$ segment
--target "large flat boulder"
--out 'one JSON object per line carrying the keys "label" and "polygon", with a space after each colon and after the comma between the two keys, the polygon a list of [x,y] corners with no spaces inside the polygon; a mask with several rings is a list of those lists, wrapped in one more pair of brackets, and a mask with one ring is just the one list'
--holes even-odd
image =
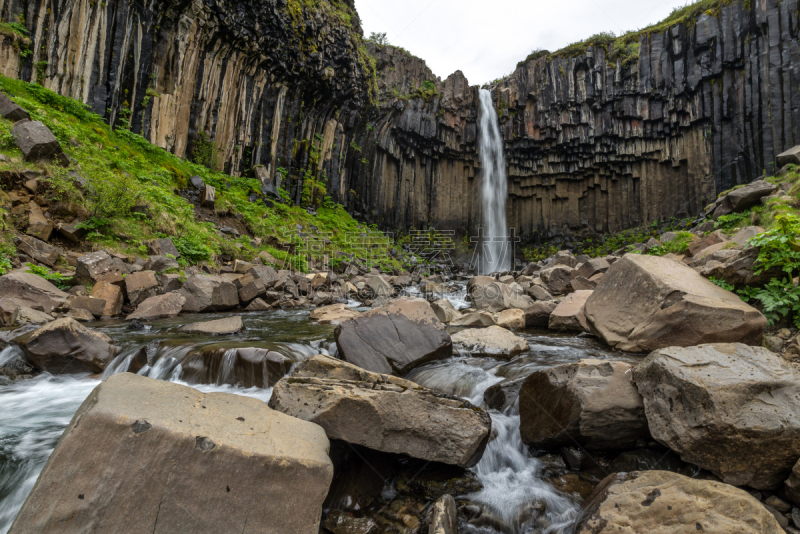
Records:
{"label": "large flat boulder", "polygon": [[69,317],[64,317],[13,340],[21,346],[30,360],[40,370],[54,374],[64,374],[88,371],[92,373],[102,372],[118,353],[120,349],[113,345],[112,339],[102,333],[91,330]]}
{"label": "large flat boulder", "polygon": [[5,94],[0,91],[0,116],[13,122],[31,119],[29,113],[24,109],[18,105]]}
{"label": "large flat boulder", "polygon": [[231,282],[219,276],[194,275],[187,280],[180,291],[186,300],[183,308],[183,312],[196,313],[219,311],[226,311],[239,306],[239,298],[236,286]]}
{"label": "large flat boulder", "polygon": [[14,238],[20,251],[25,253],[38,262],[54,267],[63,254],[63,250],[53,246],[37,238],[20,234]]}
{"label": "large flat boulder", "polygon": [[577,444],[589,450],[616,450],[632,448],[638,439],[647,436],[647,424],[642,398],[632,380],[632,366],[624,362],[587,359],[536,372],[526,378],[519,393],[520,427],[523,442],[536,448],[553,449]]}
{"label": "large flat boulder", "polygon": [[770,512],[757,500],[745,491],[723,483],[691,478],[667,471],[635,471],[628,473],[612,474],[602,481],[584,503],[584,508],[575,528],[576,534],[617,534],[621,532],[633,534],[655,533],[662,534],[686,534],[700,532],[707,534],[783,534],[783,530]]}
{"label": "large flat boulder", "polygon": [[590,329],[612,347],[628,352],[649,352],[660,348],[674,346],[690,346],[705,343],[736,342],[758,346],[768,323],[761,313],[741,300],[738,296],[717,286],[684,264],[662,257],[628,254],[611,266],[587,301],[584,311]]}
{"label": "large flat boulder", "polygon": [[594,291],[590,290],[580,290],[573,293],[564,298],[552,312],[548,319],[548,328],[553,330],[585,332],[589,331],[584,312],[585,303]]}
{"label": "large flat boulder", "polygon": [[330,444],[321,427],[271,410],[259,399],[223,393],[205,394],[189,387],[125,373],[112,376],[94,390],[73,417],[12,526],[10,533],[75,534],[85,532],[148,534],[241,532],[247,534],[274,533],[318,534],[321,508],[334,472],[328,453]]}
{"label": "large flat boulder", "polygon": [[345,321],[336,328],[335,333],[336,344],[343,359],[348,362],[370,371],[387,374],[394,372],[401,375],[420,365],[436,360],[448,358],[452,355],[452,342],[443,325],[438,319],[427,301],[420,299],[397,299],[385,308],[377,308]]}
{"label": "large flat boulder", "polygon": [[[500,282],[493,282],[488,284],[476,283],[475,282],[468,291],[476,309],[480,311],[497,312],[512,308],[526,309],[534,303],[533,299],[526,295],[520,286],[515,283],[508,284]],[[481,279],[487,277],[474,277]]]}
{"label": "large flat boulder", "polygon": [[491,326],[486,328],[476,328],[461,330],[452,336],[452,341],[474,355],[487,356],[500,359],[509,360],[528,349],[529,345],[525,339],[500,326]]}
{"label": "large flat boulder", "polygon": [[739,212],[744,211],[758,204],[762,198],[771,194],[777,189],[777,186],[763,180],[757,180],[743,187],[734,190],[717,201],[713,213],[714,220],[721,216],[734,212]]}
{"label": "large flat boulder", "polygon": [[61,306],[66,300],[69,295],[58,288],[40,276],[30,273],[15,271],[0,277],[0,294],[4,298],[14,299],[17,304],[32,308],[39,308],[49,314],[57,307]]}
{"label": "large flat boulder", "polygon": [[309,316],[310,320],[318,322],[322,324],[339,324],[347,320],[358,316],[360,313],[344,304],[332,304],[334,305],[324,306],[311,311]]}
{"label": "large flat boulder", "polygon": [[176,292],[173,292],[155,296],[147,299],[138,306],[135,312],[126,317],[127,320],[131,320],[150,321],[160,319],[175,317],[181,312],[186,302],[186,298],[180,293]]}
{"label": "large flat boulder", "polygon": [[486,413],[461,399],[425,389],[412,382],[389,375],[373,373],[339,360],[319,355],[300,365],[292,376],[277,382],[269,403],[270,407],[297,418],[317,423],[324,428],[329,438],[367,447],[374,450],[466,467],[473,466],[480,460],[491,433],[491,419]]}
{"label": "large flat boulder", "polygon": [[751,347],[741,344],[710,344],[687,348],[673,347],[655,351],[636,367],[634,379],[643,398],[650,430],[654,438],[679,454],[683,460],[709,470],[728,483],[763,489],[773,488],[784,482],[800,455],[800,372],[778,355],[764,348]]}
{"label": "large flat boulder", "polygon": [[228,335],[238,333],[244,330],[244,326],[241,316],[234,316],[216,320],[192,323],[178,328],[178,332],[186,334],[223,335]]}

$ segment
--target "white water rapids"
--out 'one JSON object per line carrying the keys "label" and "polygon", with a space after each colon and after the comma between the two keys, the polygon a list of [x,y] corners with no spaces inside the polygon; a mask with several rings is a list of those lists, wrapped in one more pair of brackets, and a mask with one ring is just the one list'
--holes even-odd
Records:
{"label": "white water rapids", "polygon": [[507,180],[503,144],[503,140],[500,134],[498,118],[492,102],[491,94],[488,90],[480,89],[481,114],[480,121],[480,139],[479,152],[483,171],[482,192],[483,226],[483,243],[477,244],[482,247],[480,274],[487,274],[509,270],[511,263],[511,251],[509,246],[508,231],[506,216]]}

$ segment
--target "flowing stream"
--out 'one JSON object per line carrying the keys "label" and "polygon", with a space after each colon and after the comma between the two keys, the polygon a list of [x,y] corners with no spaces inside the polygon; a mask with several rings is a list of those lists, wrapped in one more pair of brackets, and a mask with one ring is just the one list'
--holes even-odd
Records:
{"label": "flowing stream", "polygon": [[[90,326],[111,336],[123,350],[103,376],[127,370],[133,354],[145,345],[153,348],[139,374],[192,386],[204,392],[225,392],[254,397],[268,402],[272,388],[243,388],[224,383],[229,363],[224,356],[220,361],[217,383],[212,385],[188,384],[181,363],[188,353],[204,348],[216,348],[222,345],[263,347],[278,352],[297,363],[319,353],[336,354],[332,327],[309,323],[307,311],[277,311],[243,315],[246,331],[235,338],[185,337],[174,331],[176,327],[191,321],[185,317],[154,322],[145,330],[129,331],[124,321],[99,323]],[[473,470],[484,486],[483,491],[462,497],[482,509],[481,522],[462,524],[459,531],[471,534],[566,534],[580,507],[574,497],[560,493],[545,481],[543,462],[530,456],[520,439],[518,410],[513,406],[504,412],[490,411],[496,437],[490,442],[482,459]],[[44,375],[14,382],[0,378],[0,452],[0,534],[6,533],[63,431],[80,405],[98,383],[97,377],[87,375]],[[523,376],[533,371],[584,358],[610,358],[610,354],[592,339],[538,334],[533,331],[522,333],[532,348],[509,362],[474,357],[463,351],[449,360],[433,363],[415,370],[406,377],[422,385],[467,399],[477,406],[483,405],[483,393],[490,386],[502,380]],[[224,317],[218,314],[202,316],[202,320]]]}
{"label": "flowing stream", "polygon": [[498,118],[492,102],[491,94],[488,90],[480,89],[481,114],[480,121],[480,157],[483,170],[482,195],[483,221],[483,234],[482,261],[479,268],[482,274],[486,274],[508,270],[511,263],[511,254],[509,243],[506,216],[507,180],[503,146],[503,140],[500,134]]}

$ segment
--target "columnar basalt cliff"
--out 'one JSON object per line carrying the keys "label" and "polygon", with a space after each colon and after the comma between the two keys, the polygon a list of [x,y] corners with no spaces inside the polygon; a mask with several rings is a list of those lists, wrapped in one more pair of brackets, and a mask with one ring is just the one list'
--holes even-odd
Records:
{"label": "columnar basalt cliff", "polygon": [[[3,73],[38,82],[60,93],[81,99],[114,124],[124,125],[179,156],[200,160],[234,174],[247,174],[262,164],[273,178],[279,175],[294,201],[302,201],[304,185],[322,182],[331,197],[367,220],[390,230],[431,227],[474,233],[480,222],[480,166],[477,150],[478,91],[459,71],[441,81],[420,60],[397,48],[364,43],[351,0],[328,0],[312,11],[296,0],[200,1],[134,3],[127,0],[93,3],[86,0],[35,1],[0,0],[2,20],[24,20],[30,31],[30,54],[18,41],[4,35],[0,47]],[[532,55],[492,88],[505,139],[509,169],[509,224],[527,239],[613,231],[673,216],[695,216],[721,191],[773,170],[775,155],[800,142],[800,42],[797,0],[749,0],[720,5],[691,19],[639,34],[621,51],[600,42],[554,54]]]}

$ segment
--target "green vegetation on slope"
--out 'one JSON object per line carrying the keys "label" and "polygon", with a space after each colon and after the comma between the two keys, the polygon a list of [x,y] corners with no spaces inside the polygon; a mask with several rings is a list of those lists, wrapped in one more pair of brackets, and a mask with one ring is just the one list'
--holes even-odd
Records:
{"label": "green vegetation on slope", "polygon": [[[315,216],[296,206],[276,204],[270,209],[261,201],[249,202],[248,195],[260,194],[260,182],[253,178],[235,177],[212,171],[206,167],[181,159],[150,143],[142,137],[122,129],[113,131],[96,115],[79,102],[59,95],[40,86],[0,76],[0,88],[31,114],[32,120],[40,120],[54,133],[65,151],[76,163],[65,169],[52,162],[32,164],[24,162],[11,134],[12,123],[0,117],[0,152],[11,159],[0,163],[0,179],[4,181],[26,169],[36,169],[48,178],[40,179],[41,197],[48,202],[51,212],[86,220],[84,227],[90,231],[88,239],[99,247],[139,257],[146,256],[146,240],[171,236],[186,262],[214,261],[220,254],[249,261],[263,251],[305,269],[304,238],[298,238],[298,224],[306,235],[330,240],[324,247],[313,245],[307,256],[319,263],[325,255],[335,265],[348,255],[367,260],[363,252],[365,242],[387,243],[376,227],[366,227],[356,222],[342,207],[325,198]],[[191,176],[198,176],[217,189],[214,217],[222,221],[235,221],[234,214],[241,214],[243,224],[265,244],[255,246],[253,238],[246,236],[234,239],[220,233],[215,223],[196,220],[193,206],[175,192],[187,188]],[[21,228],[24,222],[11,215],[9,198],[2,194],[4,226],[0,248],[0,263],[14,255],[9,225]],[[388,268],[399,267],[398,261],[388,255],[388,245],[371,249],[372,263]],[[296,242],[297,255],[268,244]],[[150,216],[132,211],[136,205],[148,205]]]}

